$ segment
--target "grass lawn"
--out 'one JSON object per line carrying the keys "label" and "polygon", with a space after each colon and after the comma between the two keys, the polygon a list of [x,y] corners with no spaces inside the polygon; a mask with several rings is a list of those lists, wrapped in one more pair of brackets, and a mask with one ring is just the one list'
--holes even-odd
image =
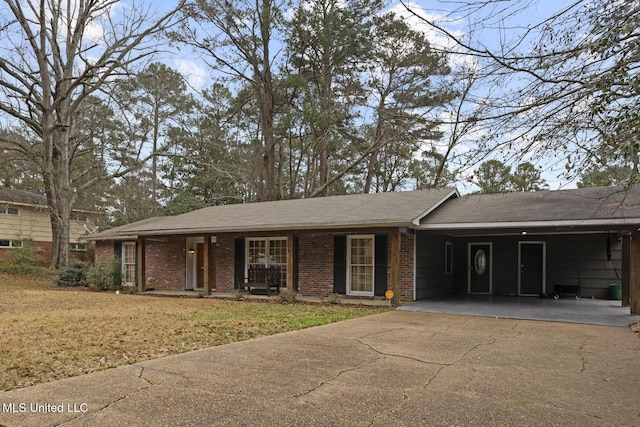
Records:
{"label": "grass lawn", "polygon": [[17,276],[0,272],[0,387],[1,391],[35,384],[212,346],[369,315],[386,310],[380,307],[338,305],[292,304],[222,300],[211,298],[169,298],[109,293],[98,293],[75,288],[62,289],[52,284],[53,277]]}

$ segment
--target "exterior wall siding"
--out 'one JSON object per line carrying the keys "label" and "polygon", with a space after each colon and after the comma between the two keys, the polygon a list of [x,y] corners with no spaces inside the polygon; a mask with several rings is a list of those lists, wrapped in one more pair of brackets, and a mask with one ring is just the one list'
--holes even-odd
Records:
{"label": "exterior wall siding", "polygon": [[[524,241],[545,242],[546,250],[546,285],[545,294],[553,294],[555,283],[562,285],[576,285],[580,282],[582,296],[607,299],[610,295],[609,285],[621,282],[622,267],[621,242],[615,235],[609,235],[611,260],[607,256],[607,234],[531,236],[524,237],[518,236],[464,238],[453,239],[454,251],[454,293],[466,295],[468,287],[467,248],[469,243],[480,242],[491,242],[493,246],[492,275],[492,294],[497,295],[517,295],[519,275],[518,254],[518,242]],[[446,286],[442,279],[433,278],[435,287]],[[429,236],[432,241],[441,237]],[[419,278],[423,276],[418,268]]]}
{"label": "exterior wall siding", "polygon": [[[451,294],[455,293],[455,278],[454,274],[445,274],[445,246],[446,242],[451,242],[454,253],[458,249],[456,244],[453,243],[453,239],[442,236],[436,236],[427,234],[423,232],[418,232],[416,238],[416,299],[421,299]],[[451,264],[455,267],[456,263]]]}

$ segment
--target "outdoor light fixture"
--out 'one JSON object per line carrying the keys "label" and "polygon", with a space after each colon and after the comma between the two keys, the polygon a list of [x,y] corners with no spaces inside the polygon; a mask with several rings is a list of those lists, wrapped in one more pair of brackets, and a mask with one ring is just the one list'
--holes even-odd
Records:
{"label": "outdoor light fixture", "polygon": [[194,254],[195,252],[196,251],[192,248],[190,248],[188,252],[190,253],[188,254]]}

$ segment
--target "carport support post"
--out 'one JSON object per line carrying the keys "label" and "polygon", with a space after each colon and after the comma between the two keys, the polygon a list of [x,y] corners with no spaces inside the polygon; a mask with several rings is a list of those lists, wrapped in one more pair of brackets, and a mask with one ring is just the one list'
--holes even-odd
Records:
{"label": "carport support post", "polygon": [[203,291],[204,295],[210,295],[211,293],[211,246],[211,235],[204,235],[203,256]]}
{"label": "carport support post", "polygon": [[139,237],[136,245],[137,249],[137,278],[138,292],[144,292],[145,288],[146,275],[145,254],[146,249],[145,246],[145,240],[143,237]]}
{"label": "carport support post", "polygon": [[630,263],[630,291],[629,295],[630,303],[630,315],[640,315],[640,234],[637,230],[632,233],[631,238]]}

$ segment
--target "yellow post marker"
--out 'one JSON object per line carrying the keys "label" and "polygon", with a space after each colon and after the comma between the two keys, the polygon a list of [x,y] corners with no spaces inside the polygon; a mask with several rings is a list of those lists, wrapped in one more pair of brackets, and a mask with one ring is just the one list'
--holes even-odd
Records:
{"label": "yellow post marker", "polygon": [[394,292],[392,290],[388,290],[385,292],[385,296],[389,301],[389,305],[391,308],[391,300],[392,300],[394,296]]}

